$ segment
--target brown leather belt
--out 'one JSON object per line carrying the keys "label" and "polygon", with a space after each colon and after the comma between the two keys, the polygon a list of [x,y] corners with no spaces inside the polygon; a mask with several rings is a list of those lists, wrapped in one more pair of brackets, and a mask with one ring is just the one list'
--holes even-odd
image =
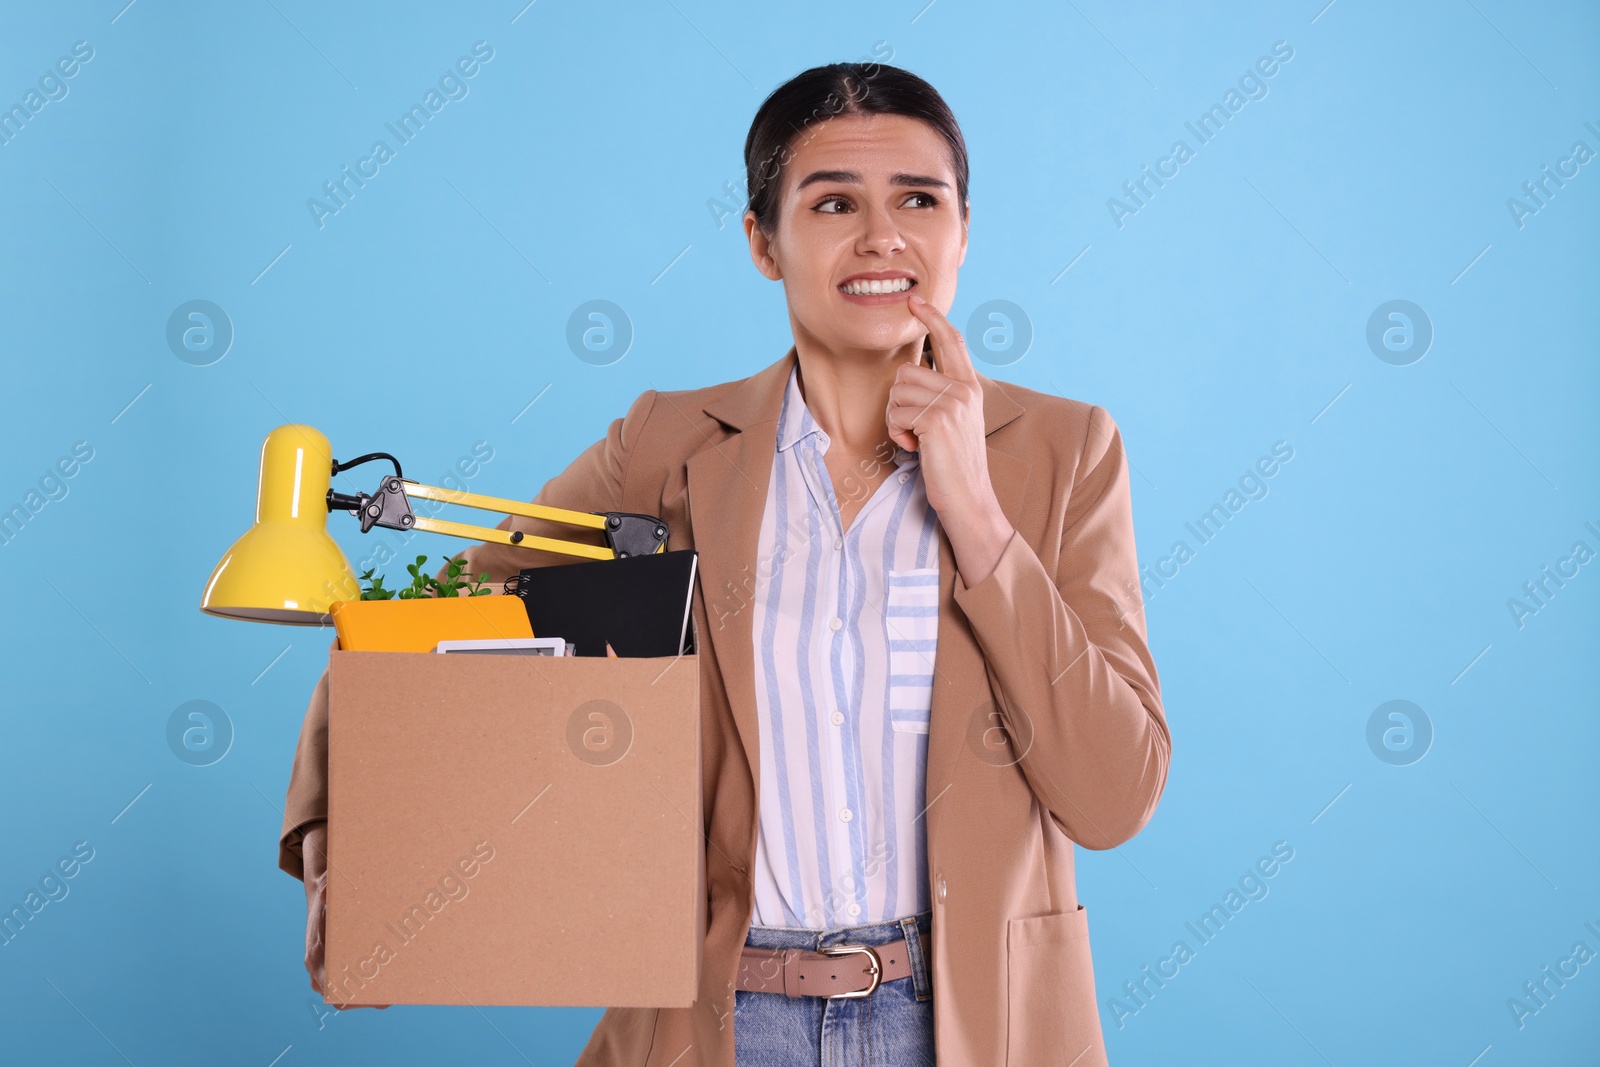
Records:
{"label": "brown leather belt", "polygon": [[[883,982],[908,977],[912,972],[907,942],[903,938],[876,946],[844,944],[813,951],[794,948],[763,948],[747,945],[742,948],[737,988],[749,991],[782,993],[792,997],[810,995],[828,998],[866,997]],[[918,930],[919,943],[927,960],[927,936]]]}

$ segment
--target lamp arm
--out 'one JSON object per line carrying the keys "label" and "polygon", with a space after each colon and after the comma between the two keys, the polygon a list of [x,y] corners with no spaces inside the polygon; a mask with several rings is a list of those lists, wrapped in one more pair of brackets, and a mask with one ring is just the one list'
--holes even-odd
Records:
{"label": "lamp arm", "polygon": [[[665,551],[669,534],[667,524],[655,516],[618,512],[590,513],[434,487],[395,476],[385,476],[376,495],[361,494],[354,496],[329,490],[327,500],[328,511],[345,510],[359,517],[363,534],[378,526],[401,530],[419,530],[532,549],[556,552],[592,559],[610,559]],[[411,506],[410,497],[547,520],[603,531],[608,547],[602,548],[576,542],[416,516]]]}

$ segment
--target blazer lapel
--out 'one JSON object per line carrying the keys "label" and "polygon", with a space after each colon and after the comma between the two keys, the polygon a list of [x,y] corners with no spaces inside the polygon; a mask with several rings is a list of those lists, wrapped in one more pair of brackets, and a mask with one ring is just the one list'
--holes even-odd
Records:
{"label": "blazer lapel", "polygon": [[793,347],[780,359],[704,405],[704,413],[720,421],[731,434],[718,441],[710,437],[687,461],[687,482],[694,546],[699,553],[700,583],[706,615],[699,628],[703,644],[708,644],[725,688],[735,726],[752,774],[752,793],[759,805],[759,734],[754,681],[752,620],[758,563],[759,533],[771,475],[782,396],[797,357]]}
{"label": "blazer lapel", "polygon": [[[793,347],[780,359],[704,405],[703,412],[722,423],[729,433],[721,441],[709,437],[686,462],[693,545],[698,552],[705,616],[699,628],[702,644],[709,644],[725,687],[738,736],[755,780],[751,787],[759,805],[759,731],[755,693],[752,616],[757,574],[760,528],[770,481],[782,395],[798,357]],[[939,531],[940,614],[930,726],[927,793],[931,803],[946,786],[973,712],[989,697],[986,671],[952,599],[956,568],[948,537]],[[1007,519],[1019,527],[1030,466],[1026,459],[998,450],[989,442],[987,449],[991,482]],[[990,379],[978,374],[984,393],[985,437],[1022,414],[1024,409]]]}

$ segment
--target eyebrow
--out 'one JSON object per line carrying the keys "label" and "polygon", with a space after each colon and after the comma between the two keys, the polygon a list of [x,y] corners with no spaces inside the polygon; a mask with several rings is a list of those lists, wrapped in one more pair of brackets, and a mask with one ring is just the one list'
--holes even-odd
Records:
{"label": "eyebrow", "polygon": [[[833,182],[859,185],[863,183],[860,173],[846,170],[823,170],[811,173],[797,184],[795,191],[799,192],[809,185],[820,182]],[[948,182],[930,176],[902,173],[895,173],[890,179],[890,184],[897,186],[924,186],[948,189]]]}

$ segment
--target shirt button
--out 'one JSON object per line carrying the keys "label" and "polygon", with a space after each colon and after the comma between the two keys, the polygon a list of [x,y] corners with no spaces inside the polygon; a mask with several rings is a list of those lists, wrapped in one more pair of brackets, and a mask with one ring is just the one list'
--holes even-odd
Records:
{"label": "shirt button", "polygon": [[839,812],[839,817],[841,821],[848,822],[852,820],[853,816],[851,809],[847,808],[842,808]]}
{"label": "shirt button", "polygon": [[831,716],[831,720],[833,724],[838,725],[843,723],[844,717],[840,711],[834,711]]}
{"label": "shirt button", "polygon": [[836,631],[840,629],[842,625],[842,619],[838,617],[835,617],[830,620],[829,625],[830,629]]}
{"label": "shirt button", "polygon": [[907,473],[902,473],[898,475],[898,480],[902,485],[909,479],[910,475]]}
{"label": "shirt button", "polygon": [[842,540],[836,540],[834,543],[834,548],[837,550],[842,551]]}
{"label": "shirt button", "polygon": [[851,917],[855,917],[859,915],[861,911],[860,904],[852,903],[847,906],[846,911]]}
{"label": "shirt button", "polygon": [[936,888],[938,900],[942,902],[946,899],[947,893],[945,878],[941,876],[937,880]]}

